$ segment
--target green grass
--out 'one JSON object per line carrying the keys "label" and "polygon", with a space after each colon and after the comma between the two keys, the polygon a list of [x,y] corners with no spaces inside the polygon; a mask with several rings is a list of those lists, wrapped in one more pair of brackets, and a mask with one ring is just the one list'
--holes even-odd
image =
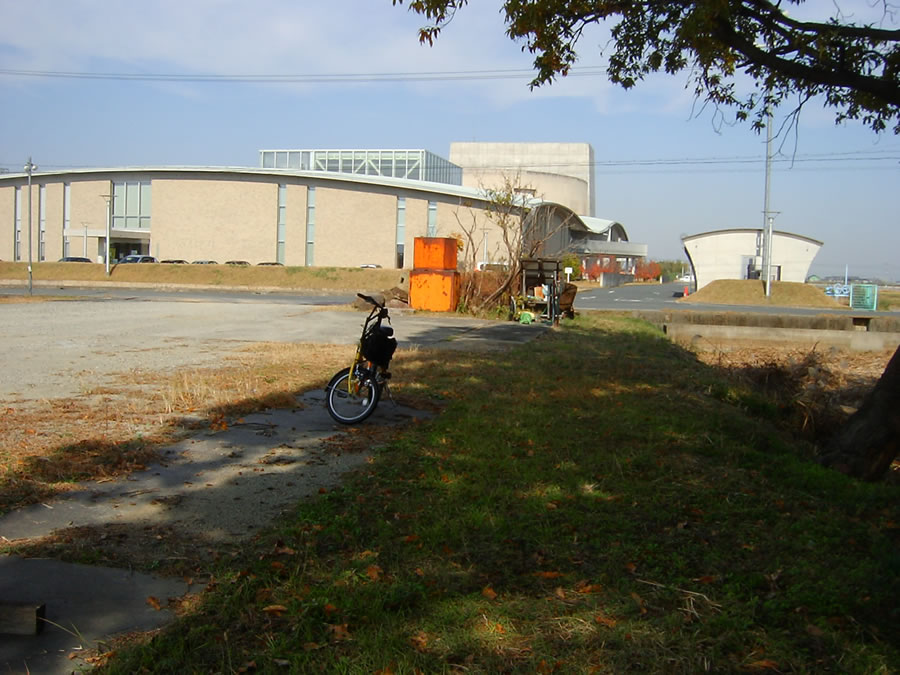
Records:
{"label": "green grass", "polygon": [[196,610],[142,646],[120,651],[108,667],[110,672],[131,672],[548,673],[842,672],[887,673],[900,669],[900,560],[897,524],[900,520],[897,486],[862,484],[811,463],[810,450],[772,425],[772,413],[638,320],[584,316],[532,344],[500,354],[407,351],[396,358],[396,393],[429,397],[447,406],[435,420],[410,427],[340,488],[298,505],[295,511],[242,556],[222,563]]}

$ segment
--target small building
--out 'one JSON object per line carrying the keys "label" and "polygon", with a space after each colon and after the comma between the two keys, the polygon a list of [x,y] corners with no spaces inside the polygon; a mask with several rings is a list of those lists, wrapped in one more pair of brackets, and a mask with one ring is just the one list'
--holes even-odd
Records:
{"label": "small building", "polygon": [[[692,268],[697,290],[718,279],[766,279],[763,264],[765,233],[764,229],[736,228],[713,231],[682,237],[684,249]],[[810,266],[824,242],[801,235],[780,231],[773,231],[771,280],[803,283],[807,278]]]}

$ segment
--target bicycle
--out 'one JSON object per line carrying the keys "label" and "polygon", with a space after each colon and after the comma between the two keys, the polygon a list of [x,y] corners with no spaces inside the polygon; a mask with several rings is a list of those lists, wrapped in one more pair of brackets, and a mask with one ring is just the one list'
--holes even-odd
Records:
{"label": "bicycle", "polygon": [[390,323],[388,309],[372,297],[358,293],[358,297],[371,304],[373,308],[364,322],[353,363],[335,374],[326,386],[326,405],[329,413],[334,420],[343,424],[354,424],[363,421],[373,413],[391,376],[388,368],[397,344],[392,327],[383,325],[384,320]]}

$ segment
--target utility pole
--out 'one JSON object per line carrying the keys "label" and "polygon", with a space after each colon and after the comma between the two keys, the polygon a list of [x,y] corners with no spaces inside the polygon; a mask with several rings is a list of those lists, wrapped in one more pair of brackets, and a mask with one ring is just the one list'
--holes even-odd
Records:
{"label": "utility pole", "polygon": [[27,194],[28,204],[28,264],[27,268],[28,274],[28,294],[32,296],[33,292],[32,250],[32,174],[38,167],[33,164],[31,156],[24,168],[28,177],[28,190]]}
{"label": "utility pole", "polygon": [[765,175],[764,222],[763,272],[765,276],[765,291],[766,297],[771,297],[771,288],[773,225],[774,220],[770,210],[770,195],[772,154],[771,150],[772,142],[772,131],[773,119],[771,109],[767,115],[766,167]]}
{"label": "utility pole", "polygon": [[105,250],[105,273],[108,278],[110,275],[110,255],[111,245],[110,241],[111,233],[111,214],[112,200],[114,195],[111,189],[109,194],[99,195],[106,200],[107,209],[106,210],[106,227]]}

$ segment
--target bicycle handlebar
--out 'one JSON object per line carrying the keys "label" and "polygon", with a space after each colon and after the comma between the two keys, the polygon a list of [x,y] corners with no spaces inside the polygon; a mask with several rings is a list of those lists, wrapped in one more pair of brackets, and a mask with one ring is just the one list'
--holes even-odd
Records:
{"label": "bicycle handlebar", "polygon": [[365,295],[361,293],[357,293],[358,297],[375,306],[382,309],[385,308],[383,304],[379,303],[373,298],[369,296]]}

